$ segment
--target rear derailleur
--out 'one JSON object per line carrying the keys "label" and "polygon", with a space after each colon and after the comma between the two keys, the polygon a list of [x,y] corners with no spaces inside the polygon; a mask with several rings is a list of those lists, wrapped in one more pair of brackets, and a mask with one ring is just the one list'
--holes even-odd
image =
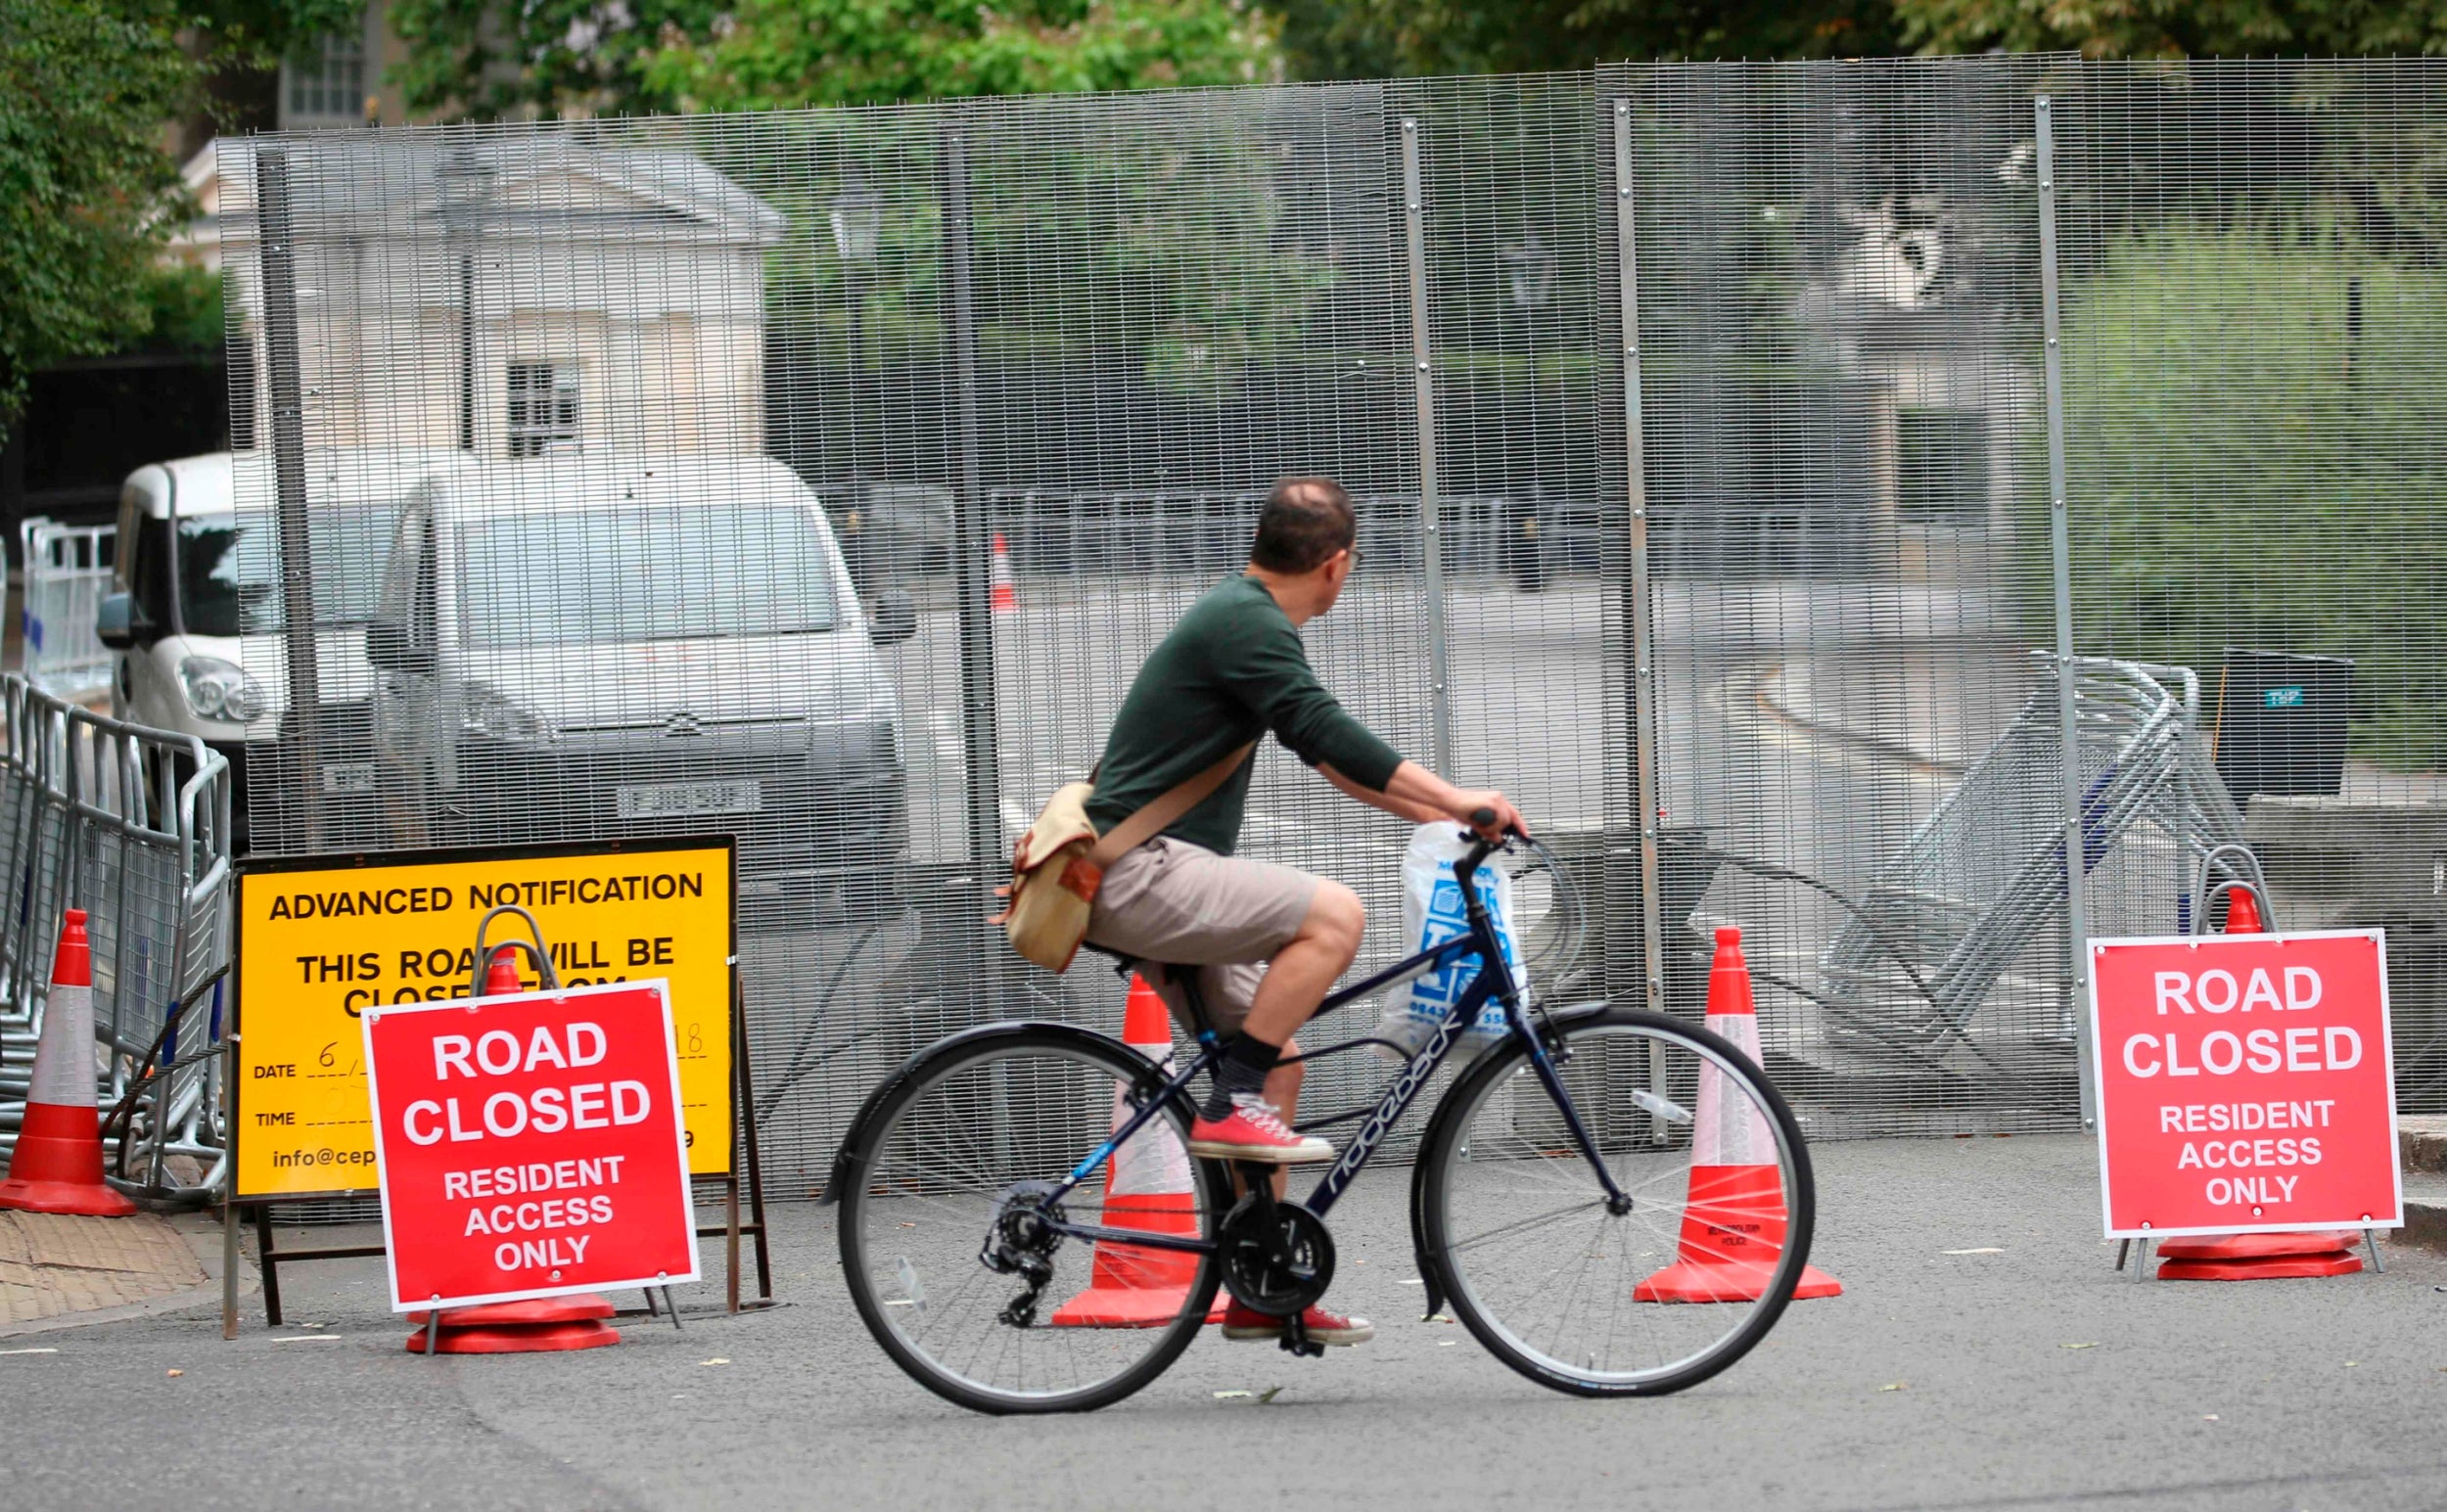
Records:
{"label": "rear derailleur", "polygon": [[1064,1241],[1059,1225],[1067,1220],[1063,1208],[1051,1199],[1055,1184],[1044,1180],[1015,1183],[999,1198],[979,1259],[992,1273],[1019,1275],[1026,1288],[998,1312],[999,1322],[1024,1329],[1036,1324],[1040,1296],[1055,1274],[1051,1257]]}

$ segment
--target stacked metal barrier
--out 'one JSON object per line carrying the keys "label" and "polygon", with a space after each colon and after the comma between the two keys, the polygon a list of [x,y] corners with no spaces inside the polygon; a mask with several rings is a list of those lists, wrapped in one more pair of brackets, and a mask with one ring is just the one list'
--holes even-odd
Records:
{"label": "stacked metal barrier", "polygon": [[71,526],[37,517],[22,523],[23,668],[32,685],[48,694],[73,700],[108,692],[113,663],[95,630],[95,615],[101,596],[109,591],[114,572],[115,526]]}
{"label": "stacked metal barrier", "polygon": [[[2030,697],[2014,719],[1869,885],[1822,957],[1829,1007],[1854,1030],[1922,1042],[1967,1030],[2003,976],[2047,930],[2061,927],[2065,904],[2065,826],[2055,791],[2064,756],[2054,670],[2035,671]],[[2072,666],[2081,748],[2075,756],[2083,785],[2083,871],[2093,872],[2141,825],[2162,837],[2181,930],[2191,905],[2184,878],[2206,866],[2224,881],[2249,859],[2220,854],[2242,840],[2242,817],[2216,778],[2198,724],[2198,679],[2191,670],[2082,657]],[[2063,1021],[2066,1043],[2074,1035],[2070,1002]]]}
{"label": "stacked metal barrier", "polygon": [[224,1141],[219,1123],[220,985],[230,958],[230,772],[226,761],[197,739],[128,725],[43,693],[15,673],[0,679],[7,746],[0,759],[0,877],[8,892],[0,916],[0,1151],[13,1147],[39,1036],[53,957],[65,908],[84,908],[93,944],[99,1091],[115,1155],[115,1179],[131,1190],[170,1199],[201,1197],[218,1185]]}

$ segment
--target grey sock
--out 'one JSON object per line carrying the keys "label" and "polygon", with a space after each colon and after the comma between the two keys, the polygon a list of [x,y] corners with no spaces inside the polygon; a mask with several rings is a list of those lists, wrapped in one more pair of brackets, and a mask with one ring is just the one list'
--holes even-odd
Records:
{"label": "grey sock", "polygon": [[1215,1083],[1201,1110],[1202,1117],[1213,1122],[1229,1116],[1233,1095],[1262,1093],[1265,1081],[1280,1060],[1280,1047],[1260,1041],[1243,1032],[1232,1041],[1215,1071]]}

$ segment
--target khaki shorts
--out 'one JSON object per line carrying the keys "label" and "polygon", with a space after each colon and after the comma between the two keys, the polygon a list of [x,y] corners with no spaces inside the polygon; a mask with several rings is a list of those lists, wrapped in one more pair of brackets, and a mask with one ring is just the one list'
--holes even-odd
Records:
{"label": "khaki shorts", "polygon": [[1214,1028],[1222,1034],[1235,1032],[1247,1015],[1267,963],[1296,936],[1308,913],[1320,879],[1290,867],[1239,857],[1226,857],[1177,839],[1160,837],[1129,852],[1105,872],[1090,915],[1087,941],[1134,960],[1184,1029],[1194,1030],[1181,986],[1154,965],[1198,968],[1201,994]]}

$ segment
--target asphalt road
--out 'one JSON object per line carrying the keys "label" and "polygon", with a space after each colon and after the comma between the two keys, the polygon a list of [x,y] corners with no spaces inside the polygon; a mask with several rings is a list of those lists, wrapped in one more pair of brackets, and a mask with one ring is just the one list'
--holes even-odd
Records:
{"label": "asphalt road", "polygon": [[829,1212],[799,1204],[776,1211],[781,1310],[733,1318],[691,1315],[683,1332],[638,1320],[621,1348],[570,1355],[424,1360],[400,1350],[407,1329],[385,1312],[378,1261],[339,1261],[288,1273],[291,1326],[268,1331],[254,1311],[240,1340],[223,1344],[210,1314],[162,1317],[0,1341],[0,1499],[13,1506],[666,1508],[736,1506],[1096,1508],[1304,1506],[2084,1507],[2372,1512],[2447,1503],[2447,1455],[2435,1429],[2447,1393],[2447,1258],[2388,1245],[2386,1275],[2243,1285],[2132,1284],[2097,1238],[2095,1154],[2083,1139],[2052,1137],[1840,1144],[1818,1150],[1823,1221],[1814,1259],[1848,1284],[1844,1298],[1796,1305],[1765,1346],[1729,1373],[1671,1399],[1592,1403],[1549,1394],[1509,1373],[1454,1325],[1419,1322],[1402,1222],[1403,1170],[1368,1176],[1333,1219],[1344,1262],[1333,1300],[1380,1322],[1377,1342],[1313,1361],[1210,1338],[1139,1397],[1088,1418],[990,1421],[943,1403],[900,1376],[859,1329],[839,1282]]}

